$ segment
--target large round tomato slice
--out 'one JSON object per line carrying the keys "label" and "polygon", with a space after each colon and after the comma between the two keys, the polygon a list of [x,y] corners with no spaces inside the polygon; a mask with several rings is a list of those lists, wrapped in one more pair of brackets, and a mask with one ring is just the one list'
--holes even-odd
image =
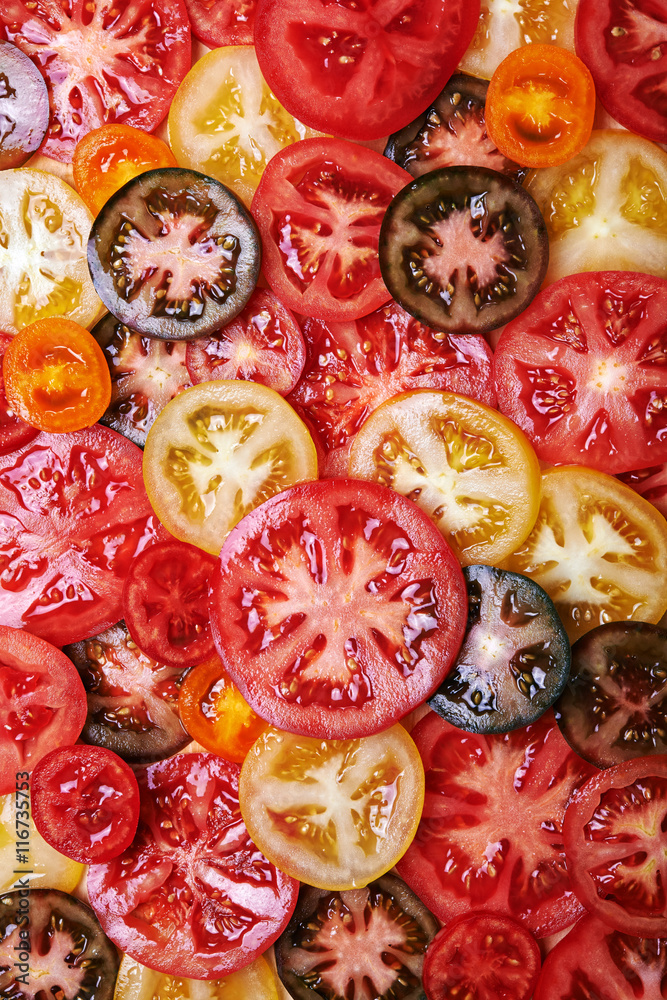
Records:
{"label": "large round tomato slice", "polygon": [[143,485],[141,449],[109,429],[97,426],[68,434],[41,434],[19,450],[0,458],[0,621],[9,626],[26,629],[59,646],[84,639],[117,622],[122,613],[122,586],[132,558],[153,542],[167,535],[152,511]]}
{"label": "large round tomato slice", "polygon": [[71,161],[76,143],[88,132],[107,123],[119,122],[151,132],[166,114],[171,98],[190,65],[190,24],[183,0],[104,0],[91,4],[83,0],[68,0],[36,4],[27,0],[4,0],[0,13],[0,37],[12,42],[33,59],[47,79],[51,106],[51,120],[42,152],[58,160]]}
{"label": "large round tomato slice", "polygon": [[141,797],[141,815],[135,840],[116,860],[90,867],[87,885],[91,903],[107,935],[122,951],[159,972],[198,979],[215,979],[239,969],[269,947],[284,929],[296,904],[299,883],[275,868],[252,842],[239,812],[238,793],[239,766],[211,754],[182,754],[149,767],[138,775]]}
{"label": "large round tomato slice", "polygon": [[509,915],[523,924],[539,938],[568,926],[583,910],[571,887],[567,871],[561,831],[566,807],[573,789],[595,771],[592,766],[581,761],[564,740],[550,711],[534,724],[507,734],[490,736],[462,732],[431,712],[411,732],[423,759],[426,776],[426,796],[421,821],[413,842],[398,865],[398,872],[439,918],[446,922],[475,910],[488,910]]}
{"label": "large round tomato slice", "polygon": [[496,346],[494,357],[499,408],[529,436],[540,459],[552,463],[578,463],[615,474],[667,461],[667,336],[663,319],[667,308],[667,280],[639,273],[595,272],[565,277],[541,293],[516,320],[506,326]]}
{"label": "large round tomato slice", "polygon": [[218,576],[212,580],[211,620],[217,648],[228,672],[254,711],[282,730],[329,739],[360,737],[383,730],[416,707],[436,688],[448,670],[462,640],[468,604],[462,572],[452,552],[427,515],[398,493],[373,483],[334,479],[304,484],[277,495],[248,514],[230,534],[221,551]]}
{"label": "large round tomato slice", "polygon": [[436,97],[456,67],[474,33],[479,13],[479,0],[402,0],[387,5],[379,0],[342,4],[313,0],[260,0],[256,9],[254,35],[260,67],[270,87],[289,111],[312,128],[351,139],[377,139],[406,125]]}
{"label": "large round tomato slice", "polygon": [[326,138],[305,140],[287,147],[275,155],[267,165],[252,202],[252,211],[262,236],[264,273],[277,296],[297,313],[337,322],[365,316],[392,297],[381,279],[378,257],[379,234],[384,214],[394,196],[410,179],[410,175],[388,159],[363,146]]}

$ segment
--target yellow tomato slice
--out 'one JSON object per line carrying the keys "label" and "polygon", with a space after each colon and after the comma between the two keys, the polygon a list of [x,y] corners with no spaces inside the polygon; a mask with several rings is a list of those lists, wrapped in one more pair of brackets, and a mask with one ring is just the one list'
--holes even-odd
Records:
{"label": "yellow tomato slice", "polygon": [[87,243],[93,219],[88,208],[79,196],[66,182],[51,174],[29,168],[3,171],[0,189],[0,329],[11,334],[38,320],[64,315],[83,326],[89,326],[101,310],[101,303],[93,286],[87,263]]}
{"label": "yellow tomato slice", "polygon": [[279,1000],[276,978],[267,961],[260,956],[246,967],[222,979],[203,981],[175,977],[147,968],[125,954],[121,962],[115,987],[114,1000]]}
{"label": "yellow tomato slice", "polygon": [[535,527],[525,542],[506,561],[505,568],[530,576],[551,596],[572,642],[596,626],[611,621],[635,620],[656,623],[667,608],[667,522],[655,508],[632,489],[610,475],[580,466],[562,466],[547,470],[542,477],[542,499]]}
{"label": "yellow tomato slice", "polygon": [[200,171],[217,179],[232,189],[248,206],[267,163],[279,150],[301,139],[321,134],[304,126],[285,110],[270,90],[262,76],[253,46],[225,46],[211,51],[196,63],[181,83],[172,103],[169,115],[169,136],[172,149],[180,165]]}
{"label": "yellow tomato slice", "polygon": [[512,421],[485,405],[453,393],[423,389],[397,395],[375,409],[354,438],[350,461],[350,476],[379,482],[412,499],[433,519],[463,565],[482,563],[496,565],[525,540],[536,519],[539,502],[539,464],[529,440]]}
{"label": "yellow tomato slice", "polygon": [[294,485],[317,478],[317,456],[315,446],[304,424],[289,404],[275,391],[258,383],[236,380],[218,380],[199,384],[185,390],[167,404],[158,416],[147,437],[143,465],[147,493],[156,513],[166,528],[176,537],[217,555],[227,534],[245,514],[273,495]]}
{"label": "yellow tomato slice", "polygon": [[[26,829],[16,822],[24,818],[25,800],[19,792],[19,807],[21,814],[17,817],[16,796],[12,794],[0,797],[0,892],[4,892],[16,886],[19,880],[24,887],[27,882],[31,888],[57,889],[71,894],[84,874],[85,866],[65,857],[47,843],[37,830],[31,817],[29,821],[29,838],[25,841],[27,845],[24,855],[27,859],[27,863],[18,863],[17,852],[17,828]],[[16,873],[16,869],[29,870],[30,874]]]}
{"label": "yellow tomato slice", "polygon": [[239,788],[240,809],[252,840],[277,868],[317,888],[340,890],[366,885],[388,871],[403,856],[415,834],[424,802],[424,771],[418,751],[404,727],[398,724],[381,733],[361,739],[327,741],[270,729],[256,740],[242,767]]}
{"label": "yellow tomato slice", "polygon": [[490,79],[500,62],[516,49],[530,43],[554,44],[574,52],[574,24],[578,0],[482,0],[480,8],[480,19],[473,39],[460,64],[461,70],[474,76]]}
{"label": "yellow tomato slice", "polygon": [[549,234],[550,258],[546,281],[547,285],[566,275],[588,271],[620,270],[644,272],[664,277],[667,271],[667,153],[653,142],[623,130],[604,129],[593,131],[591,139],[580,153],[562,165],[545,168],[530,174],[525,186],[536,201],[545,220]]}

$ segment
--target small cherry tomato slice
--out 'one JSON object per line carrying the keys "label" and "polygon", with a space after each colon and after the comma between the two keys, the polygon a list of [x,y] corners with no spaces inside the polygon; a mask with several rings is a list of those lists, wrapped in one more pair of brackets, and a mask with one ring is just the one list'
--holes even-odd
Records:
{"label": "small cherry tomato slice", "polygon": [[76,670],[66,655],[50,643],[25,631],[0,625],[0,795],[14,792],[24,773],[26,779],[36,764],[51,750],[61,745],[71,746],[78,738],[85,721],[86,710],[85,691]]}
{"label": "small cherry tomato slice", "polygon": [[47,132],[49,121],[49,97],[46,84],[41,72],[28,56],[15,46],[7,42],[0,42],[0,170],[19,167],[39,148]]}
{"label": "small cherry tomato slice", "polygon": [[134,836],[139,818],[139,789],[133,772],[125,762],[110,751],[103,748],[79,745],[71,747],[61,747],[51,752],[39,762],[33,774],[31,784],[31,809],[36,826],[47,842],[67,857],[85,864],[109,861],[127,848]]}
{"label": "small cherry tomato slice", "polygon": [[667,755],[638,758],[610,767],[591,778],[573,794],[565,815],[563,838],[572,884],[579,898],[589,911],[609,926],[622,933],[647,937],[667,937],[667,901],[663,876],[667,854],[664,826],[667,803]]}
{"label": "small cherry tomato slice", "polygon": [[432,519],[462,564],[482,563],[496,564],[511,554],[525,539],[534,525],[539,505],[539,464],[529,441],[516,425],[492,408],[463,396],[429,389],[417,389],[388,399],[370,415],[353,440],[350,458],[350,475],[355,478],[373,481],[390,488],[414,501]]}
{"label": "small cherry tomato slice", "polygon": [[403,1000],[423,1000],[422,973],[425,951],[439,928],[438,922],[413,892],[396,876],[387,874],[362,888],[332,892],[303,885],[292,919],[275,946],[276,962],[279,975],[289,995],[297,1000],[319,1000],[323,997],[343,997],[347,1000],[363,1000],[399,997]]}
{"label": "small cherry tomato slice", "polygon": [[576,55],[555,45],[534,44],[516,49],[502,61],[495,71],[489,85],[486,104],[486,122],[490,138],[507,158],[529,167],[550,166],[563,163],[581,151],[590,138],[595,114],[595,86],[589,70]]}
{"label": "small cherry tomato slice", "polygon": [[305,365],[306,351],[301,332],[292,314],[271,291],[258,288],[253,293],[248,303],[234,320],[206,336],[187,342],[186,363],[193,384],[218,379],[242,379],[257,382],[269,387],[286,397],[296,385]]}
{"label": "small cherry tomato slice", "polygon": [[109,198],[126,183],[145,171],[165,167],[178,167],[177,161],[170,149],[162,140],[137,128],[120,124],[106,124],[84,135],[75,147],[72,164],[75,186],[95,217]]}
{"label": "small cherry tomato slice", "polygon": [[324,889],[342,890],[364,885],[388,871],[404,853],[414,836],[423,804],[424,782],[421,760],[412,739],[400,724],[361,739],[331,740],[300,736],[271,729],[258,738],[243,763],[239,787],[240,810],[252,839],[275,865],[304,883]]}
{"label": "small cherry tomato slice", "polygon": [[210,753],[181,754],[148,767],[138,775],[141,798],[141,816],[134,841],[117,859],[90,867],[87,885],[91,903],[107,935],[122,950],[141,963],[168,975],[208,980],[220,978],[248,964],[275,941],[288,922],[297,900],[298,882],[274,867],[250,838],[239,809],[238,792],[239,766]]}
{"label": "small cherry tomato slice", "polygon": [[19,417],[38,429],[52,433],[65,433],[84,429],[96,423],[106,410],[111,397],[111,380],[105,357],[97,342],[87,329],[65,318],[39,320],[20,331],[5,351],[3,359],[3,377],[8,401]]}
{"label": "small cherry tomato slice", "polygon": [[188,673],[181,687],[178,706],[182,723],[192,738],[207,750],[231,761],[242,763],[255,740],[267,729],[267,723],[255,714],[230,679],[218,657],[213,657],[208,661],[201,663]]}
{"label": "small cherry tomato slice", "polygon": [[533,936],[521,925],[506,915],[482,912],[450,922],[437,935],[427,949],[423,973],[424,989],[428,1000],[452,1000],[470,995],[478,1000],[494,1000],[499,997],[510,997],[514,1000],[530,1000],[539,976],[541,960],[539,947]]}
{"label": "small cherry tomato slice", "polygon": [[8,335],[0,333],[0,455],[4,455],[16,450],[37,436],[38,430],[18,417],[7,401],[2,370],[2,360],[7,347],[11,342],[13,338]]}
{"label": "small cherry tomato slice", "polygon": [[463,636],[467,604],[465,586],[459,563],[436,527],[416,505],[388,488],[362,481],[335,479],[303,484],[280,493],[253,510],[234,528],[222,547],[218,572],[212,583],[211,618],[216,646],[229,675],[256,712],[277,728],[325,739],[359,738],[383,730],[419,705],[436,688],[449,669]]}

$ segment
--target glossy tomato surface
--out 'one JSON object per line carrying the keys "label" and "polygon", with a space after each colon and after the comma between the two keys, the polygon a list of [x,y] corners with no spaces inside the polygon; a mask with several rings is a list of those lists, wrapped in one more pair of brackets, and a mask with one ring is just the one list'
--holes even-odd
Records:
{"label": "glossy tomato surface", "polygon": [[279,729],[329,739],[367,736],[389,726],[418,705],[436,687],[449,668],[463,636],[467,604],[464,581],[459,564],[435,526],[413,503],[384,487],[351,480],[326,480],[286,490],[254,510],[231,532],[222,549],[217,575],[212,582],[211,617],[215,642],[226,669],[254,710]]}

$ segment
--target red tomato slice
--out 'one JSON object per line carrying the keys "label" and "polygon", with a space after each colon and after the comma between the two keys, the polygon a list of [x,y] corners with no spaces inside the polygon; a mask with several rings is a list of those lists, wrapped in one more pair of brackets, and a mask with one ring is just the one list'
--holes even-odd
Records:
{"label": "red tomato slice", "polygon": [[213,980],[246,965],[272,944],[287,924],[297,901],[298,882],[276,869],[251,841],[238,809],[238,766],[213,754],[182,754],[150,766],[139,775],[141,814],[136,837],[124,853],[111,862],[90,867],[87,886],[92,905],[106,934],[120,949],[148,967],[174,976]]}
{"label": "red tomato slice", "polygon": [[295,733],[329,739],[357,738],[384,730],[422,702],[436,688],[448,670],[462,640],[467,612],[467,597],[461,568],[435,525],[415,504],[389,489],[373,483],[339,479],[303,484],[277,495],[253,510],[231,531],[220,553],[219,570],[212,583],[211,618],[216,647],[230,676],[252,708],[275,727]]}
{"label": "red tomato slice", "polygon": [[376,0],[366,0],[362,3],[333,3],[321,0],[259,0],[255,17],[255,44],[262,73],[273,91],[288,111],[311,128],[352,139],[377,139],[406,125],[429,105],[448,80],[473,37],[479,17],[480,0],[405,0],[389,4]]}
{"label": "red tomato slice", "polygon": [[293,406],[316,431],[327,454],[322,475],[347,475],[352,440],[368,416],[381,404],[396,394],[419,388],[436,388],[471,397],[492,407],[497,404],[493,379],[491,350],[483,338],[447,334],[427,328],[393,301],[369,315],[346,323],[307,319],[303,328],[307,346],[307,360],[301,380],[288,398]]}
{"label": "red tomato slice", "polygon": [[85,864],[109,861],[124,851],[133,840],[139,817],[139,788],[132,769],[115,754],[104,748],[80,745],[55,749],[40,761],[33,774],[31,784],[31,811],[37,830],[50,845],[67,857]]}
{"label": "red tomato slice", "polygon": [[133,640],[142,651],[154,659],[169,666],[184,667],[194,666],[212,656],[215,651],[209,623],[208,603],[209,579],[216,566],[215,558],[199,549],[178,540],[170,540],[150,547],[138,555],[130,565],[123,589],[123,616]]}
{"label": "red tomato slice", "polygon": [[41,434],[19,450],[0,458],[0,619],[5,624],[30,631],[60,646],[90,637],[118,621],[122,613],[121,589],[132,558],[152,543],[168,536],[151,509],[143,484],[141,450],[119,434],[98,425],[85,430],[63,434]]}
{"label": "red tomato slice", "polygon": [[584,911],[570,885],[562,842],[562,822],[572,790],[595,771],[567,746],[550,710],[533,725],[509,733],[487,737],[458,730],[432,712],[410,732],[423,758],[426,776],[426,798],[417,835],[398,865],[399,874],[441,920],[446,921],[483,909],[511,916],[539,938],[567,927]]}
{"label": "red tomato slice", "polygon": [[57,746],[75,744],[86,719],[87,705],[84,687],[74,666],[67,656],[48,642],[24,631],[0,625],[0,795],[8,794],[19,787],[19,775],[25,771],[25,778],[39,760]]}
{"label": "red tomato slice", "polygon": [[338,322],[363,316],[387,302],[391,297],[380,275],[378,248],[380,228],[385,211],[396,193],[411,180],[410,174],[386,158],[366,147],[328,138],[302,140],[281,150],[269,161],[252,201],[252,213],[262,236],[264,273],[274,292],[291,309],[301,314]]}
{"label": "red tomato slice", "polygon": [[667,337],[663,323],[667,304],[667,280],[641,273],[607,271],[572,275],[559,280],[537,296],[528,308],[502,331],[494,356],[499,408],[528,435],[540,459],[546,462],[582,464],[612,474],[667,461]]}
{"label": "red tomato slice", "polygon": [[102,0],[91,5],[84,0],[44,0],[39,5],[31,0],[3,0],[0,16],[0,38],[12,42],[34,60],[46,78],[51,106],[49,129],[41,151],[46,155],[65,162],[71,161],[76,144],[88,132],[105,124],[118,122],[148,131],[155,129],[167,112],[171,99],[190,66],[190,24],[183,0]]}

